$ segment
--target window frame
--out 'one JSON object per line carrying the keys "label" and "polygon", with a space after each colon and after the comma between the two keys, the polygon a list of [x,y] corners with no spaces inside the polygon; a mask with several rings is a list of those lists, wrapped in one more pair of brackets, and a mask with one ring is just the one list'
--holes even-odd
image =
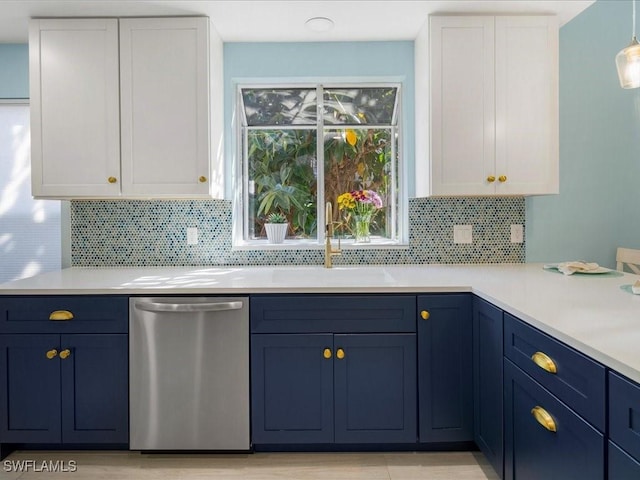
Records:
{"label": "window frame", "polygon": [[[235,83],[232,127],[235,139],[234,184],[234,193],[232,201],[232,249],[240,250],[314,250],[323,248],[326,240],[324,228],[317,228],[317,238],[288,240],[281,244],[271,244],[265,239],[247,239],[244,232],[249,232],[249,191],[247,182],[249,166],[247,134],[249,130],[283,129],[316,130],[316,147],[318,197],[317,202],[318,207],[317,218],[318,225],[325,225],[325,209],[320,207],[325,204],[324,193],[324,134],[327,130],[353,128],[359,128],[354,124],[324,124],[324,89],[357,88],[395,88],[397,92],[392,120],[389,124],[363,124],[361,128],[380,128],[389,129],[396,137],[396,141],[392,143],[392,159],[397,154],[397,161],[392,161],[393,180],[395,187],[392,195],[394,207],[390,209],[391,217],[391,238],[377,239],[369,244],[360,244],[354,245],[352,239],[342,239],[342,248],[351,249],[383,249],[408,247],[408,196],[404,150],[403,83],[396,78],[390,81],[361,78],[351,79],[347,81],[343,80],[277,81],[263,81],[256,83],[246,80]],[[315,125],[271,125],[249,126],[243,106],[242,89],[304,89],[316,89],[317,107],[317,119]]]}

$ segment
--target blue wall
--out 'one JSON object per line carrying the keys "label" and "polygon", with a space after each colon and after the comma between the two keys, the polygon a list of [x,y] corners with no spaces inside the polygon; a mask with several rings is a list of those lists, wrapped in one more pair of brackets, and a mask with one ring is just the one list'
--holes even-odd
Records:
{"label": "blue wall", "polygon": [[544,197],[531,197],[526,200],[527,229],[526,238],[526,258],[528,262],[543,261],[587,260],[611,267],[615,265],[615,251],[618,246],[640,249],[640,89],[624,90],[619,86],[614,60],[616,53],[630,43],[631,37],[631,1],[599,0],[580,15],[564,26],[560,32],[560,195]]}
{"label": "blue wall", "polygon": [[28,59],[28,44],[0,44],[0,99],[20,99],[29,98]]}
{"label": "blue wall", "polygon": [[[319,81],[361,79],[365,77],[371,81],[399,82],[403,84],[403,155],[406,172],[414,172],[414,49],[412,40],[404,42],[334,42],[312,43],[224,43],[225,119],[225,150],[226,172],[231,173],[235,154],[235,136],[232,130],[234,92],[238,83],[250,83],[295,80],[299,81],[310,80]],[[409,196],[413,196],[414,188],[413,175],[408,175]],[[226,182],[226,198],[232,198],[231,186],[233,182]]]}

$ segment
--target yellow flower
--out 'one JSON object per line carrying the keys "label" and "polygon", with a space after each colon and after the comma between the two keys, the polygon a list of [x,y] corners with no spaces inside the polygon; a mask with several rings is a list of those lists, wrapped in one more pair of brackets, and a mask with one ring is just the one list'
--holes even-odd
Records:
{"label": "yellow flower", "polygon": [[339,208],[339,210],[346,209],[351,209],[355,208],[355,200],[349,191],[345,193],[338,196],[337,201]]}
{"label": "yellow flower", "polygon": [[352,146],[355,146],[357,142],[357,137],[355,131],[351,129],[347,129],[345,133],[345,138],[348,144]]}

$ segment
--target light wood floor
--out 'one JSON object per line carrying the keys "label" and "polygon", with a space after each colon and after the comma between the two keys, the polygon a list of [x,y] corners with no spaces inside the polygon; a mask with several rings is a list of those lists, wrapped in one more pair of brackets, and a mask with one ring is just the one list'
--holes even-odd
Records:
{"label": "light wood floor", "polygon": [[[279,453],[229,454],[141,454],[137,452],[47,452],[17,451],[0,463],[0,479],[16,480],[66,478],[70,480],[150,480],[154,479],[219,480],[433,480],[494,480],[498,478],[480,452],[361,453]],[[27,472],[6,471],[17,466],[19,461],[33,460]],[[58,469],[67,468],[67,473],[46,471],[41,462],[46,462],[50,465],[59,460]],[[68,471],[71,465],[70,460],[76,463],[76,471],[72,473]]]}

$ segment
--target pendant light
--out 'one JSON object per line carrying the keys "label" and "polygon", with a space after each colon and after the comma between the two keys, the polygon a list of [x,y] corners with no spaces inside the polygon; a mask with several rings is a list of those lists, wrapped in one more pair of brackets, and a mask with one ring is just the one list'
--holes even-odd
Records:
{"label": "pendant light", "polygon": [[620,83],[622,88],[629,89],[640,87],[640,43],[637,41],[635,31],[635,19],[636,15],[635,0],[632,0],[632,23],[633,27],[631,43],[616,55],[616,64]]}

